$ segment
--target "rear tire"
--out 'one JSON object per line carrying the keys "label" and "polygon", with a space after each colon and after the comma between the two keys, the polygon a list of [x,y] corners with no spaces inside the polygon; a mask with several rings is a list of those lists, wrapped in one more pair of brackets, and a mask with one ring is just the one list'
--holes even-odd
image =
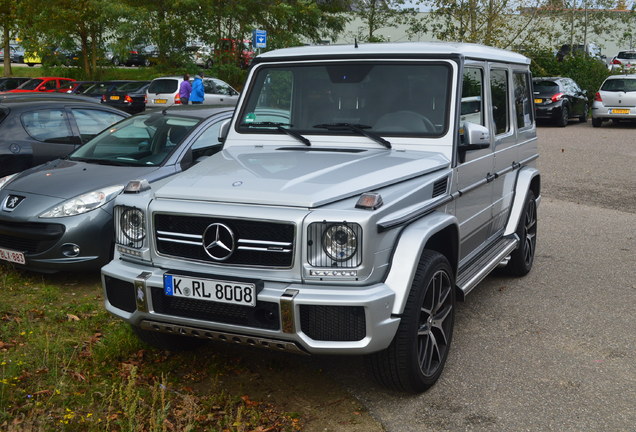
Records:
{"label": "rear tire", "polygon": [[400,324],[392,342],[386,350],[368,356],[368,365],[376,380],[385,386],[400,391],[420,393],[433,386],[442,373],[448,354],[451,342],[454,323],[455,303],[455,288],[453,271],[446,257],[435,251],[424,250],[415,274]]}
{"label": "rear tire", "polygon": [[520,240],[519,247],[512,252],[510,260],[503,270],[505,274],[518,277],[525,276],[532,269],[536,247],[537,225],[537,214],[536,199],[532,190],[529,190],[526,199],[522,216],[518,224],[516,233]]}
{"label": "rear tire", "polygon": [[561,115],[557,122],[558,126],[563,127],[567,126],[569,119],[569,115],[570,115],[568,107],[564,105],[562,108]]}
{"label": "rear tire", "polygon": [[186,336],[158,332],[141,329],[137,326],[131,325],[132,330],[141,341],[157,349],[173,351],[188,351],[196,349],[205,343],[205,340]]}
{"label": "rear tire", "polygon": [[603,120],[602,118],[594,117],[592,119],[592,126],[595,127],[601,127],[602,125]]}

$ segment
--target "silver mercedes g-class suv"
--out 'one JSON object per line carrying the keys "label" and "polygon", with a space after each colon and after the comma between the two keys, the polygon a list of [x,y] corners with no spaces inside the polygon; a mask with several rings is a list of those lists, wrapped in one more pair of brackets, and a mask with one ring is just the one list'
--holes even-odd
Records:
{"label": "silver mercedes g-class suv", "polygon": [[114,260],[101,269],[107,310],[128,322],[143,341],[166,349],[189,348],[208,339],[310,354],[367,354],[371,371],[382,384],[406,392],[421,392],[433,385],[442,372],[451,344],[456,304],[496,267],[520,277],[532,268],[536,242],[540,180],[529,59],[513,52],[472,44],[426,43],[396,43],[292,48],[268,52],[255,58],[233,119],[221,129],[225,148],[187,171],[151,187],[142,180],[131,183],[117,199],[115,209],[116,247]]}

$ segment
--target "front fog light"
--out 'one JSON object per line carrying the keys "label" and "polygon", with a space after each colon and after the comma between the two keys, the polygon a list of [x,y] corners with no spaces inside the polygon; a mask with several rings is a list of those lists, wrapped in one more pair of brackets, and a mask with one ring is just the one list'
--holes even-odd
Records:
{"label": "front fog light", "polygon": [[329,258],[339,262],[348,260],[356,253],[358,246],[358,242],[356,234],[348,225],[337,224],[331,226],[325,230],[322,240],[323,249]]}

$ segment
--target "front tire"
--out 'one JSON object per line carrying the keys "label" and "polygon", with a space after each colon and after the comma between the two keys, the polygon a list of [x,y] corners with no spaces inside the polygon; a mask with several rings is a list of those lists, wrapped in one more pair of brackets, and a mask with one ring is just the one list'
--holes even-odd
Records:
{"label": "front tire", "polygon": [[421,393],[435,384],[442,372],[449,352],[454,324],[455,302],[455,289],[453,271],[446,257],[435,251],[424,250],[414,277],[400,324],[393,340],[388,349],[369,356],[369,366],[372,373],[380,383],[395,390],[413,393]]}
{"label": "front tire", "polygon": [[581,123],[585,123],[587,122],[589,107],[587,103],[586,103],[584,107],[583,115],[579,116],[579,122]]}
{"label": "front tire", "polygon": [[523,214],[517,228],[516,233],[520,240],[519,247],[512,252],[510,260],[504,269],[505,274],[519,277],[524,276],[530,271],[533,265],[536,247],[537,227],[537,212],[536,199],[533,192],[529,190],[524,207]]}

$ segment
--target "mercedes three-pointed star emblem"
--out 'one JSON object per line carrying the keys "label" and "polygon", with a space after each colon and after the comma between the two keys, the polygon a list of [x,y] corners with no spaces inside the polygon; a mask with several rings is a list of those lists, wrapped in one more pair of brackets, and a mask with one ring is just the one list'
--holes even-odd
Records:
{"label": "mercedes three-pointed star emblem", "polygon": [[235,241],[233,231],[227,226],[221,223],[211,223],[205,230],[203,234],[203,246],[208,256],[217,261],[225,261],[232,255],[235,249]]}

